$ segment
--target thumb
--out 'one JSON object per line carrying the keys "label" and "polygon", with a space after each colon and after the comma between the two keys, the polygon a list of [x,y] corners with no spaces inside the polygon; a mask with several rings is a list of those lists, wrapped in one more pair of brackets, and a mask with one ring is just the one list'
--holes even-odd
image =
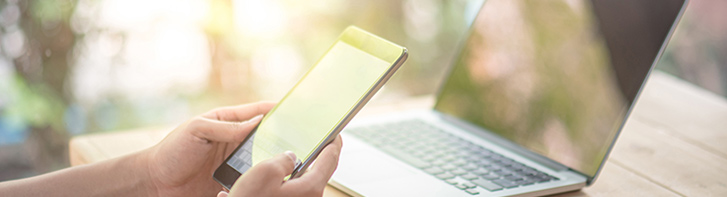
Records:
{"label": "thumb", "polygon": [[257,179],[257,181],[273,184],[274,182],[278,182],[278,184],[282,184],[284,178],[292,173],[295,167],[296,157],[294,153],[290,151],[286,151],[285,153],[279,154],[272,158],[263,161],[255,165],[243,174],[242,179]]}
{"label": "thumb", "polygon": [[217,195],[217,197],[228,197],[229,193],[228,193],[224,191],[220,191]]}
{"label": "thumb", "polygon": [[285,151],[287,152],[277,155],[270,159],[261,162],[255,165],[243,174],[234,184],[230,191],[230,196],[237,196],[241,194],[254,194],[254,196],[269,196],[270,194],[265,192],[270,192],[272,188],[279,188],[283,183],[285,177],[291,174],[295,166],[296,157],[294,153],[290,151]]}
{"label": "thumb", "polygon": [[194,136],[211,141],[220,142],[241,142],[258,124],[262,118],[261,114],[244,122],[231,122],[215,120],[202,117],[198,117],[191,120],[187,126]]}
{"label": "thumb", "polygon": [[272,158],[257,164],[261,171],[265,171],[267,175],[268,174],[273,177],[279,177],[281,181],[285,176],[289,175],[293,172],[297,158],[295,154],[291,151],[285,151],[285,152],[276,156]]}

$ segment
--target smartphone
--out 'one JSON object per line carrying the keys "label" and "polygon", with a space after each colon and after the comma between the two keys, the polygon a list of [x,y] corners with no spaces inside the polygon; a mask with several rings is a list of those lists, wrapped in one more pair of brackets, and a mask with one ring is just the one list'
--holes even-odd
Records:
{"label": "smartphone", "polygon": [[297,83],[276,106],[264,116],[260,123],[224,162],[216,170],[212,178],[229,190],[236,180],[255,164],[289,150],[295,153],[299,160],[288,179],[296,178],[302,175],[327,144],[334,140],[353,117],[399,68],[408,57],[407,49],[354,26],[350,26],[344,30],[337,40],[307,73]]}

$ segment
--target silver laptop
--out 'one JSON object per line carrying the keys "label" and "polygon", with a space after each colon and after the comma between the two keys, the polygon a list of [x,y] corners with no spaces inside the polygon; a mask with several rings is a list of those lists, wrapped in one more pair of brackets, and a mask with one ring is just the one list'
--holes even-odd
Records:
{"label": "silver laptop", "polygon": [[486,0],[471,27],[471,31],[436,97],[434,109],[389,114],[369,119],[354,119],[342,133],[345,140],[338,169],[331,180],[333,185],[350,194],[369,196],[539,196],[581,189],[594,182],[630,112],[645,80],[658,59],[687,2],[682,0]]}

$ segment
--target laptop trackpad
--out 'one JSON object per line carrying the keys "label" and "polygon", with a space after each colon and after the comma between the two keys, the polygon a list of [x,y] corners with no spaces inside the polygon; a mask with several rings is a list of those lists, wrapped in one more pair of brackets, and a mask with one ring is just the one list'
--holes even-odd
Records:
{"label": "laptop trackpad", "polygon": [[362,149],[358,149],[362,147],[357,147],[359,142],[354,142],[354,140],[349,140],[346,145],[343,146],[342,154],[340,156],[339,166],[334,175],[334,179],[345,184],[357,184],[368,183],[374,181],[383,181],[400,178],[417,174],[412,167],[407,166],[401,162],[381,152],[371,150],[371,146]]}

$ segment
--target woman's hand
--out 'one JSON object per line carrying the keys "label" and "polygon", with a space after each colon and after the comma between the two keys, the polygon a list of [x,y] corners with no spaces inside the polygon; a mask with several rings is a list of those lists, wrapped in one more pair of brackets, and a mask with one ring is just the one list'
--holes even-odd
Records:
{"label": "woman's hand", "polygon": [[149,176],[154,186],[156,196],[211,196],[218,192],[221,187],[212,177],[214,172],[259,122],[262,115],[272,109],[275,103],[269,102],[259,102],[237,106],[219,108],[192,119],[181,125],[169,134],[165,139],[155,146],[142,152],[140,156],[146,159]]}

